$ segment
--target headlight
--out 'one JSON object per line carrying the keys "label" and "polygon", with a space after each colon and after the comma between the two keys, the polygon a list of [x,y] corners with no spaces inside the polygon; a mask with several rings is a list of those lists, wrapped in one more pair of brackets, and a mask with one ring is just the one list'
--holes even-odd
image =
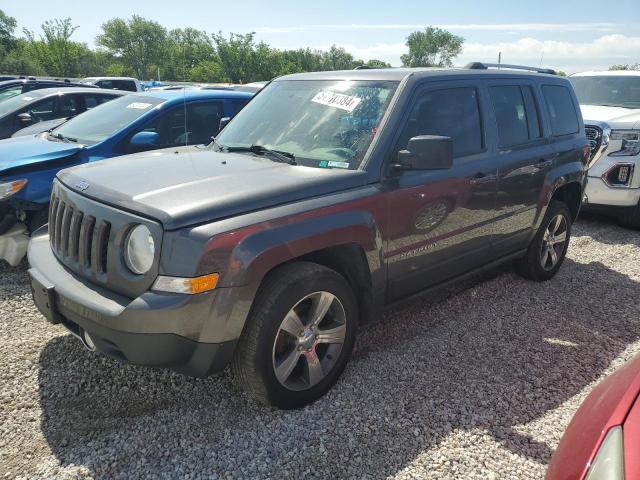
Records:
{"label": "headlight", "polygon": [[598,451],[592,464],[589,469],[587,476],[585,480],[624,480],[624,467],[623,436],[622,427],[618,426],[610,429]]}
{"label": "headlight", "polygon": [[8,182],[0,183],[0,201],[10,197],[21,190],[29,181],[26,179],[21,179]]}
{"label": "headlight", "polygon": [[610,156],[634,156],[640,154],[640,131],[636,130],[612,130],[610,138],[613,141],[621,141],[621,149],[618,151],[610,153]]}
{"label": "headlight", "polygon": [[155,244],[150,230],[145,225],[138,225],[129,232],[125,245],[124,254],[125,262],[128,268],[134,273],[139,274],[143,274],[149,271],[153,264],[155,253]]}

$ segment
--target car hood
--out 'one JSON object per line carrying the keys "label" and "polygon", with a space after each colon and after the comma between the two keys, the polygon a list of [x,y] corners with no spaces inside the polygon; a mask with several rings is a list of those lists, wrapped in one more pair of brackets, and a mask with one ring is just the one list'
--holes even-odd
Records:
{"label": "car hood", "polygon": [[58,126],[67,121],[67,118],[61,118],[57,119],[39,122],[19,130],[12,135],[13,138],[18,137],[37,134],[45,132],[50,130]]}
{"label": "car hood", "polygon": [[44,135],[39,135],[5,139],[0,142],[0,174],[5,171],[19,167],[33,166],[59,159],[68,157],[75,154],[81,150],[84,146],[76,144],[47,140]]}
{"label": "car hood", "polygon": [[315,168],[277,163],[264,156],[249,154],[215,152],[205,147],[182,147],[120,157],[92,164],[86,164],[59,172],[58,177],[66,186],[98,201],[159,220],[167,231],[193,225],[360,186],[366,184],[367,176],[363,171]]}
{"label": "car hood", "polygon": [[585,124],[589,124],[589,120],[594,121],[606,122],[612,128],[627,129],[640,128],[640,110],[618,107],[613,107],[593,105],[581,105],[581,109]]}

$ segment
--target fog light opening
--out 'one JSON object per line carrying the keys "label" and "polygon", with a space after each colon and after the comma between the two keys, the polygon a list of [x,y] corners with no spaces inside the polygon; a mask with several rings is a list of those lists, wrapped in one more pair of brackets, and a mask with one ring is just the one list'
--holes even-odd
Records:
{"label": "fog light opening", "polygon": [[95,351],[96,347],[92,339],[88,333],[89,332],[83,331],[82,336],[83,342],[86,348],[91,351]]}

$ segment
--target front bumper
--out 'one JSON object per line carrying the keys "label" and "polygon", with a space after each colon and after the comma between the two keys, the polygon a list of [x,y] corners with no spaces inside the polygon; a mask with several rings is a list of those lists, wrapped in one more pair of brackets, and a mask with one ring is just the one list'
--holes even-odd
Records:
{"label": "front bumper", "polygon": [[75,276],[59,263],[50,248],[48,234],[35,235],[29,245],[28,254],[33,297],[37,307],[50,322],[61,324],[86,344],[85,333],[89,336],[96,349],[112,357],[134,364],[159,367],[168,367],[189,375],[203,377],[221,370],[226,366],[232,357],[236,342],[234,339],[217,342],[203,341],[205,331],[215,330],[216,318],[212,311],[217,291],[194,295],[171,294],[148,292],[133,300],[109,291]]}
{"label": "front bumper", "polygon": [[[610,207],[630,207],[638,205],[640,201],[640,156],[631,157],[609,156],[603,156],[594,163],[589,169],[588,174],[587,184],[585,188],[585,206],[588,210],[590,206],[599,207],[607,206]],[[628,186],[610,186],[603,178],[608,171],[621,164],[633,166],[633,175]]]}

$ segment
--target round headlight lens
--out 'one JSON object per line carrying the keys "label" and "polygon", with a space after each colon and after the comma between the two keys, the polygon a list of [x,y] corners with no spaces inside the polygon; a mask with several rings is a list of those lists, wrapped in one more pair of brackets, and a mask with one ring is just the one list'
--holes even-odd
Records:
{"label": "round headlight lens", "polygon": [[127,238],[125,245],[125,261],[128,268],[134,273],[139,274],[143,274],[149,271],[153,264],[155,252],[155,244],[150,230],[145,225],[138,225],[131,230]]}

